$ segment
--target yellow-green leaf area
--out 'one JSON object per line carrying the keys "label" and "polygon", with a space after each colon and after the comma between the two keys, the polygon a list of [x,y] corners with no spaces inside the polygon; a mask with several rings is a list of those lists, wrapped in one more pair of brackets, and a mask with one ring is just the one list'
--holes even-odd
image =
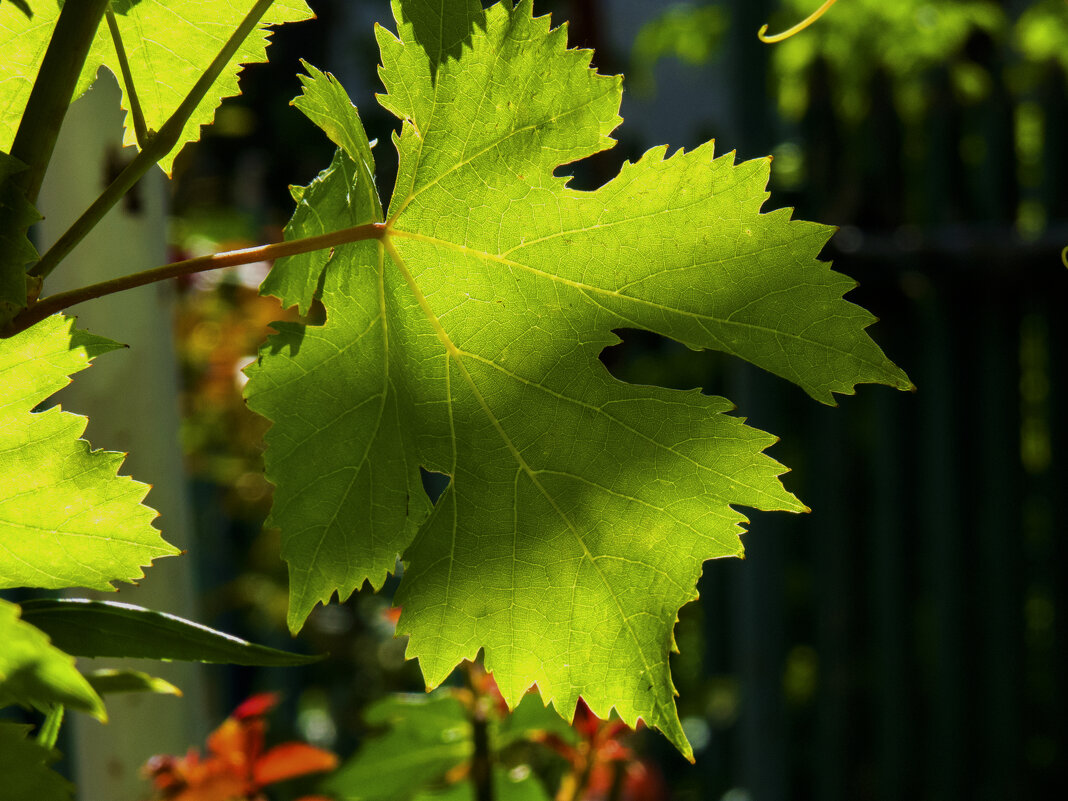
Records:
{"label": "yellow-green leaf area", "polygon": [[[196,83],[253,4],[252,0],[231,3],[214,0],[111,0],[148,130],[159,130]],[[35,5],[33,19],[28,19],[9,4],[0,5],[0,50],[6,54],[0,72],[0,151],[9,148],[60,11],[55,1]],[[174,158],[185,144],[199,140],[201,126],[211,124],[222,98],[239,95],[238,75],[244,64],[267,61],[268,26],[308,19],[314,16],[303,0],[274,0],[255,31],[248,36],[186,124],[177,147],[160,161],[161,169],[170,174]],[[75,93],[77,98],[93,83],[101,66],[107,67],[115,76],[121,76],[116,48],[106,24],[100,24]],[[127,113],[124,144],[136,144],[133,120]],[[123,93],[122,105],[128,112],[130,104],[127,88],[119,78]]]}
{"label": "yellow-green leaf area", "polygon": [[106,718],[103,701],[87,680],[75,667],[74,658],[51,645],[48,637],[37,628],[20,619],[20,607],[16,604],[0,599],[0,641],[5,645],[0,651],[0,707],[16,704],[45,711],[57,703],[88,712],[102,720]]}
{"label": "yellow-green leaf area", "polygon": [[53,406],[38,412],[33,409],[69,383],[71,375],[89,366],[91,358],[120,346],[109,340],[74,329],[72,319],[57,314],[12,337],[0,340],[0,588],[17,587],[62,588],[76,586],[113,591],[115,581],[131,582],[143,576],[143,570],[153,559],[178,553],[151,524],[157,513],[142,503],[149,486],[117,474],[125,455],[93,449],[81,436],[88,420]]}
{"label": "yellow-green leaf area", "polygon": [[[650,330],[697,348],[721,349],[796,383],[824,403],[864,382],[912,386],[865,333],[872,315],[842,299],[854,283],[816,258],[832,229],[791,219],[788,211],[760,212],[767,197],[768,160],[736,164],[732,155],[715,157],[711,142],[688,152],[655,148],[596,191],[579,191],[555,173],[560,167],[612,146],[622,80],[590,70],[590,51],[567,49],[566,31],[535,15],[530,2],[482,9],[474,0],[394,1],[397,34],[377,28],[386,93],[378,100],[400,120],[398,173],[382,237],[282,274],[307,296],[314,286],[326,310],[325,324],[289,327],[265,347],[247,385],[251,406],[272,420],[266,467],[296,528],[290,531],[275,508],[284,543],[303,540],[284,557],[300,580],[291,590],[290,626],[298,629],[316,601],[345,596],[367,578],[376,587],[394,549],[406,564],[395,601],[404,608],[399,625],[431,688],[480,651],[511,707],[533,686],[569,720],[580,697],[602,718],[614,708],[627,724],[644,719],[691,756],[676,712],[669,663],[678,609],[693,600],[704,560],[740,555],[747,518],[738,508],[801,511],[806,508],[779,483],[785,468],[763,453],[775,437],[744,425],[727,399],[620,382],[597,358],[623,327]],[[359,177],[305,189],[294,220],[331,208],[330,218],[375,221],[369,208],[357,213]],[[449,476],[450,483],[425,520],[402,448],[418,466]],[[387,543],[372,568],[358,553]]]}

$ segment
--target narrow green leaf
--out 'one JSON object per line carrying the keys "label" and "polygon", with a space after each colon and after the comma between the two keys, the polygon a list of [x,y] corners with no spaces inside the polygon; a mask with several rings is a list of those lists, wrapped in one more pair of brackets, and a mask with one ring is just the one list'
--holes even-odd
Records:
{"label": "narrow green leaf", "polygon": [[75,667],[74,658],[51,643],[47,635],[24,619],[20,620],[20,609],[17,605],[0,599],[0,707],[13,704],[45,710],[55,705],[64,705],[85,711],[102,720],[107,719],[103,702],[90,684]]}
{"label": "narrow green leaf", "polygon": [[73,319],[57,314],[12,337],[0,340],[0,588],[24,586],[57,589],[75,586],[114,591],[113,581],[133,581],[144,576],[142,567],[159,557],[178,553],[151,524],[157,513],[141,503],[150,487],[118,474],[124,454],[91,449],[81,437],[88,420],[53,407],[37,413],[30,410],[70,382],[70,375],[87,367],[93,357],[122,346],[109,340],[73,329]]}
{"label": "narrow green leaf", "polygon": [[0,722],[0,801],[71,801],[74,787],[47,766],[59,757],[55,752],[38,744],[29,737],[30,726]]}
{"label": "narrow green leaf", "polygon": [[181,697],[182,693],[179,688],[164,679],[136,670],[101,669],[88,672],[84,676],[97,693],[101,695],[117,693],[145,692],[157,694],[169,694]]}
{"label": "narrow green leaf", "polygon": [[125,657],[266,666],[286,666],[306,664],[317,661],[323,657],[296,654],[258,645],[176,616],[123,603],[77,599],[27,601],[23,606],[23,618],[47,633],[55,644],[71,654],[86,657]]}

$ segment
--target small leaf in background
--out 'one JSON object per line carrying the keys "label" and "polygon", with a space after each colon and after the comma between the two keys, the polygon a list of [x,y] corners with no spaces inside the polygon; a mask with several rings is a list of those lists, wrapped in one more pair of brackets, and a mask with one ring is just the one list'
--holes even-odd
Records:
{"label": "small leaf in background", "polygon": [[99,695],[120,693],[143,692],[181,696],[182,692],[179,688],[164,679],[139,671],[122,669],[100,669],[85,673],[85,678]]}
{"label": "small leaf in background", "polygon": [[236,637],[170,614],[123,603],[82,599],[31,600],[23,604],[23,617],[48,633],[57,645],[71,654],[87,657],[124,657],[266,666],[285,666],[306,664],[320,660],[320,656],[297,654],[251,643]]}
{"label": "small leaf in background", "polygon": [[74,787],[47,766],[59,757],[55,752],[40,745],[29,737],[30,726],[0,722],[0,801],[70,801]]}
{"label": "small leaf in background", "polygon": [[144,772],[153,782],[158,798],[170,801],[228,801],[257,797],[263,787],[298,776],[332,770],[337,764],[337,757],[330,752],[302,743],[285,743],[264,751],[264,739],[267,726],[264,717],[278,701],[277,695],[263,694],[248,699],[208,737],[206,754],[202,757],[196,749],[191,749],[184,757],[154,756],[145,765]]}
{"label": "small leaf in background", "polygon": [[107,719],[103,702],[91,685],[75,667],[74,658],[53,645],[46,634],[20,618],[20,607],[16,604],[0,599],[0,675],[0,707],[13,704],[45,710],[58,704],[85,711],[102,720]]}
{"label": "small leaf in background", "polygon": [[88,419],[62,411],[57,405],[36,413],[33,409],[70,382],[70,375],[88,367],[92,358],[122,346],[114,342],[73,328],[73,318],[55,315],[0,343],[0,588],[31,587],[50,589],[77,587],[114,591],[114,581],[134,582],[144,576],[142,568],[158,557],[177,554],[179,550],[164,541],[152,522],[157,513],[142,503],[149,486],[117,473],[124,459],[124,454],[93,449],[82,437]]}
{"label": "small leaf in background", "polygon": [[367,709],[364,717],[368,725],[385,729],[381,735],[369,737],[356,755],[325,781],[324,789],[339,798],[354,801],[394,801],[411,797],[422,788],[443,781],[446,774],[469,760],[473,749],[470,724],[463,705],[452,690],[440,689],[428,694],[395,694],[376,702]]}

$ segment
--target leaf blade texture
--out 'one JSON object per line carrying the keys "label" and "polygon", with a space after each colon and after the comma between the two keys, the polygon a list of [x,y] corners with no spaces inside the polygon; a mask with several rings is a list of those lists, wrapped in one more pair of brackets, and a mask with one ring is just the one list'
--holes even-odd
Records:
{"label": "leaf blade texture", "polygon": [[149,486],[117,474],[125,455],[91,448],[81,436],[88,420],[55,407],[36,412],[32,409],[71,381],[69,376],[89,366],[91,358],[121,346],[111,341],[73,329],[73,318],[55,315],[12,337],[0,340],[0,384],[4,388],[0,405],[0,588],[23,587],[58,589],[75,586],[114,591],[113,581],[134,581],[144,576],[142,568],[157,558],[178,553],[151,524],[157,513],[142,503]]}
{"label": "leaf blade texture", "polygon": [[[159,130],[170,115],[174,112],[251,7],[252,3],[219,3],[212,0],[114,0],[113,8],[130,64],[137,95],[149,130]],[[0,68],[0,150],[9,148],[59,12],[56,3],[41,3],[31,20],[9,6],[0,6],[0,49],[9,54]],[[275,0],[255,31],[250,34],[188,121],[174,150],[158,163],[169,175],[176,155],[187,143],[199,140],[201,126],[210,125],[223,98],[240,94],[237,77],[244,64],[267,61],[268,26],[310,19],[313,15],[303,0]],[[99,27],[75,92],[75,99],[85,92],[95,80],[101,66],[121,77],[115,47],[106,24]],[[123,144],[136,145],[133,121],[128,112]],[[119,76],[124,111],[131,108],[127,88]]]}
{"label": "leaf blade texture", "polygon": [[[302,583],[291,594],[290,627],[299,628],[314,602],[347,595],[366,579],[379,587],[391,550],[403,553],[405,569],[395,602],[404,608],[399,625],[431,688],[481,650],[507,702],[514,707],[532,684],[569,720],[581,696],[600,718],[615,710],[632,727],[639,718],[662,730],[684,755],[691,755],[676,712],[668,662],[678,608],[696,598],[696,582],[706,559],[739,555],[746,518],[736,507],[796,511],[806,508],[779,483],[784,468],[762,452],[776,440],[732,417],[727,399],[624,383],[612,377],[597,358],[620,328],[643,328],[700,348],[724,350],[794,382],[823,403],[865,381],[912,386],[863,331],[874,318],[841,298],[854,284],[816,259],[831,229],[791,219],[787,211],[764,213],[768,160],[736,164],[732,154],[715,158],[711,142],[688,152],[655,148],[596,191],[575,190],[555,170],[611,146],[621,95],[620,79],[591,71],[589,51],[568,50],[565,31],[534,15],[530,1],[483,10],[475,1],[394,2],[399,34],[375,30],[382,53],[383,106],[400,120],[398,173],[382,239],[300,268],[303,300],[321,278],[326,324],[295,327],[263,352],[247,386],[250,405],[274,422],[267,450],[268,475],[284,493],[287,473],[301,472],[305,525],[316,515],[332,532],[285,556]],[[419,466],[451,477],[429,516],[411,509],[411,473],[393,469],[392,495],[347,492],[406,442],[413,443]],[[329,396],[300,404],[296,393],[268,400],[265,392],[312,374],[334,382]],[[312,207],[334,208],[341,196],[324,183],[300,195]],[[346,507],[314,489],[343,475]],[[371,542],[388,543],[372,570],[357,554]],[[386,398],[400,423],[380,437]],[[291,445],[318,442],[313,455]]]}
{"label": "leaf blade texture", "polygon": [[259,666],[279,666],[300,665],[318,661],[320,657],[303,655],[259,645],[170,614],[123,603],[82,599],[29,600],[23,604],[23,617],[50,636],[53,642],[70,654],[86,657],[126,657],[160,660],[194,661]]}
{"label": "leaf blade texture", "polygon": [[48,766],[59,758],[57,753],[40,745],[30,737],[30,726],[0,721],[0,775],[4,775],[4,784],[0,796],[4,801],[31,798],[41,801],[69,801],[73,796],[74,787]]}

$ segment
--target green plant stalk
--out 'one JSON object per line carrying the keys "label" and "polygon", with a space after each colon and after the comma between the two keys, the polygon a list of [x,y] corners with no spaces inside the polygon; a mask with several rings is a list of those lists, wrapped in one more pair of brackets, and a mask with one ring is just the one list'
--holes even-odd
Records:
{"label": "green plant stalk", "polygon": [[475,801],[494,801],[495,797],[493,781],[492,754],[489,738],[489,726],[487,712],[488,699],[481,693],[479,680],[484,674],[482,667],[473,663],[465,663],[465,674],[472,699],[469,708],[469,721],[472,727],[473,750],[469,774]]}
{"label": "green plant stalk", "polygon": [[130,105],[130,113],[133,119],[135,134],[138,146],[143,150],[147,146],[149,136],[147,127],[139,100],[116,18],[110,6],[106,11],[105,17],[115,47],[116,53]]}
{"label": "green plant stalk", "polygon": [[238,265],[270,260],[368,239],[381,239],[387,231],[384,223],[369,223],[316,236],[188,259],[76,289],[50,295],[33,304],[14,318],[9,329],[0,333],[0,337],[11,336],[28,328],[48,316],[85,301],[172,278]]}
{"label": "green plant stalk", "polygon": [[9,153],[28,167],[16,179],[30,203],[35,203],[65,115],[101,19],[110,0],[81,0],[64,4],[47,48]]}
{"label": "green plant stalk", "polygon": [[129,192],[145,173],[176,146],[186,123],[242,43],[263,17],[274,0],[258,0],[177,109],[138,154],[90,206],[53,245],[29,272],[33,276],[45,278],[100,221],[113,206]]}
{"label": "green plant stalk", "polygon": [[65,708],[63,704],[55,704],[49,710],[37,734],[37,742],[42,746],[49,749],[53,749],[55,747],[64,716]]}

